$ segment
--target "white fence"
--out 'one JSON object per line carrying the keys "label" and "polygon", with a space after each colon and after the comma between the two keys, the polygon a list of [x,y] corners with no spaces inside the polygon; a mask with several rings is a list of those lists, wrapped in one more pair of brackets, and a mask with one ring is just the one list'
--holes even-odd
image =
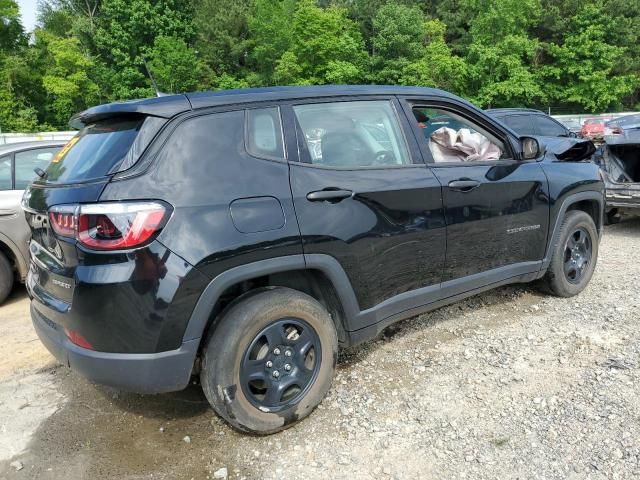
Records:
{"label": "white fence", "polygon": [[613,113],[591,114],[580,114],[558,115],[552,114],[551,116],[561,122],[568,120],[576,120],[582,125],[584,121],[588,118],[602,118],[609,119],[616,118],[627,115],[636,114],[640,113],[640,112],[623,112],[619,113]]}
{"label": "white fence", "polygon": [[63,132],[50,132],[28,133],[0,133],[0,145],[40,140],[57,140],[66,141],[73,137],[78,132],[74,131],[65,131]]}

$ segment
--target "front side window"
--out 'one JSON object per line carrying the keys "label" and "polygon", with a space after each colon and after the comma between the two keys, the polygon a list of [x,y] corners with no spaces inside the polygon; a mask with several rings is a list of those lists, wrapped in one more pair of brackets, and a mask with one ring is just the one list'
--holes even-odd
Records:
{"label": "front side window", "polygon": [[61,147],[54,147],[52,148],[44,148],[29,150],[15,153],[15,190],[21,190],[26,188],[36,175],[34,171],[37,167],[44,171],[48,166],[52,159],[59,151]]}
{"label": "front side window", "polygon": [[479,126],[455,113],[435,108],[416,106],[411,109],[431,153],[434,163],[489,161],[508,158],[508,153],[502,141]]}
{"label": "front side window", "polygon": [[410,165],[410,159],[401,129],[390,101],[382,101],[361,101],[309,104],[295,106],[294,111],[303,134],[312,164],[340,168],[349,168]]}
{"label": "front side window", "polygon": [[12,188],[11,163],[12,165],[11,155],[7,155],[0,158],[0,191],[7,190],[11,190]]}
{"label": "front side window", "polygon": [[247,150],[249,154],[253,156],[280,159],[285,159],[283,136],[279,109],[276,107],[271,108],[247,110]]}

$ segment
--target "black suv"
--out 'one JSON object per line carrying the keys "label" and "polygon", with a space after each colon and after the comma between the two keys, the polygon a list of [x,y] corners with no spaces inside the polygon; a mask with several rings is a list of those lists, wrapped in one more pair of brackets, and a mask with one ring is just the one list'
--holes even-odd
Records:
{"label": "black suv", "polygon": [[502,108],[500,109],[490,109],[486,112],[501,121],[511,128],[520,135],[528,135],[550,137],[577,137],[577,134],[555,119],[540,110],[520,108]]}
{"label": "black suv", "polygon": [[[257,89],[187,94],[99,106],[78,114],[71,123],[81,129],[26,192],[22,203],[33,235],[28,285],[34,326],[43,343],[61,362],[97,382],[144,393],[183,390],[198,373],[206,396],[218,414],[240,430],[261,433],[276,432],[307,416],[328,393],[339,348],[372,339],[391,323],[498,286],[541,279],[553,294],[569,297],[584,289],[595,269],[603,214],[603,184],[596,165],[543,151],[536,139],[515,134],[493,118],[458,97],[434,89],[367,86]],[[424,137],[431,118],[445,126]]]}

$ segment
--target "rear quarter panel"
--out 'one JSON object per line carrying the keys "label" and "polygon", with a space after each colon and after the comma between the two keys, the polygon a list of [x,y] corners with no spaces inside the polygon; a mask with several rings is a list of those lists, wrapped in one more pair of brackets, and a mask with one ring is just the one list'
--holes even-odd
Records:
{"label": "rear quarter panel", "polygon": [[[211,278],[232,267],[267,258],[302,253],[300,234],[295,216],[289,183],[289,168],[286,162],[251,157],[244,148],[244,110],[238,110],[193,116],[174,120],[176,126],[162,147],[155,153],[147,172],[141,176],[111,182],[105,189],[100,200],[141,199],[161,199],[171,204],[174,209],[172,216],[158,240]],[[248,232],[245,226],[254,223],[261,226],[253,232]],[[274,221],[265,220],[264,215],[274,215]],[[255,222],[249,220],[255,215]]]}

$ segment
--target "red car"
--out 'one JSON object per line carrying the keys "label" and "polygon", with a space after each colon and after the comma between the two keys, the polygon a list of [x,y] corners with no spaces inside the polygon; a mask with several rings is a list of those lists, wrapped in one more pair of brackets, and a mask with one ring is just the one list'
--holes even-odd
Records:
{"label": "red car", "polygon": [[605,123],[612,118],[600,117],[595,117],[586,119],[583,124],[581,130],[581,137],[592,140],[603,140],[605,131]]}

